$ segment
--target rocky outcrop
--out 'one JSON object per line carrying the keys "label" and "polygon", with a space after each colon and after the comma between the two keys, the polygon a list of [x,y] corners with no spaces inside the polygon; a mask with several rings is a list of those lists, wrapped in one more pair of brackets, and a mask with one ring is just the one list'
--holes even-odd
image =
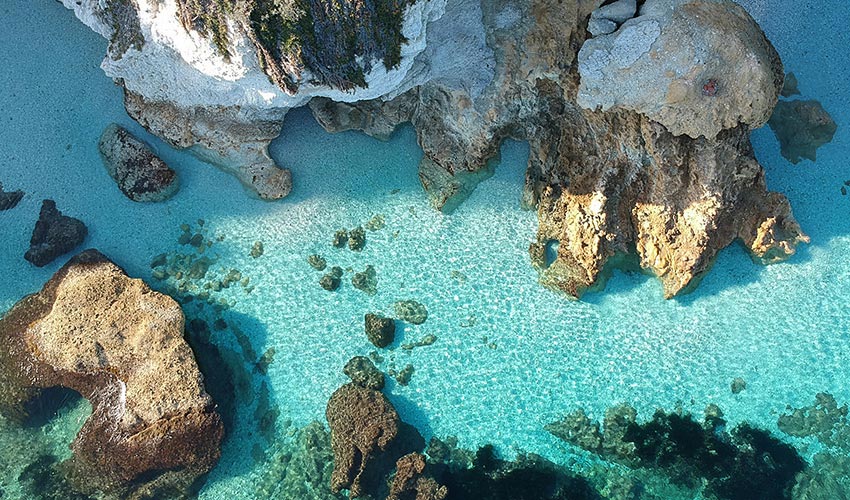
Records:
{"label": "rocky outcrop", "polygon": [[212,401],[204,389],[202,376],[183,337],[184,317],[175,300],[150,290],[141,280],[133,279],[95,250],[88,250],[73,258],[49,280],[39,293],[23,298],[0,321],[0,376],[5,380],[0,391],[0,410],[7,418],[26,420],[28,404],[44,389],[59,386],[76,390],[92,404],[92,413],[71,445],[73,454],[64,467],[75,488],[88,494],[100,490],[118,498],[157,498],[164,492],[188,491],[196,480],[214,466],[219,457],[223,428]]}
{"label": "rocky outcrop", "polygon": [[43,267],[62,255],[74,249],[84,241],[88,233],[87,228],[83,222],[78,219],[64,215],[58,210],[53,200],[44,200],[41,208],[39,217],[32,234],[29,248],[24,256],[26,260],[39,267]]}
{"label": "rocky outcrop", "polygon": [[410,120],[425,154],[419,176],[443,206],[451,206],[472,190],[505,137],[529,140],[530,155],[522,204],[538,210],[539,232],[529,252],[543,284],[576,297],[604,281],[606,265],[624,262],[623,256],[636,255],[639,266],[661,277],[666,298],[678,294],[709,268],[718,251],[739,238],[758,261],[773,262],[793,255],[795,244],[808,240],[795,221],[785,196],[767,191],[762,168],[754,158],[748,131],[768,120],[784,78],[775,50],[745,11],[729,0],[647,0],[635,19],[627,20],[615,33],[586,41],[585,22],[600,2],[578,1],[530,0],[509,5],[501,2],[482,4],[487,43],[496,55],[495,77],[479,96],[447,82],[430,82],[394,99],[336,106],[346,118],[335,116],[333,104],[324,101],[316,118],[330,131],[338,124],[358,128],[351,116],[371,116],[360,120],[365,132],[386,135],[387,123]]}
{"label": "rocky outcrop", "polygon": [[176,172],[151,151],[150,147],[135,137],[122,127],[116,124],[110,124],[104,131],[99,141],[98,146],[107,171],[116,182],[120,190],[131,200],[142,202],[164,201],[175,194],[179,186]]}
{"label": "rocky outcrop", "polygon": [[[348,93],[304,79],[292,95],[271,84],[256,64],[255,47],[237,25],[228,25],[229,62],[222,58],[209,38],[187,36],[169,2],[150,9],[149,0],[139,0],[139,25],[146,42],[141,50],[130,48],[121,58],[103,63],[108,74],[124,80],[129,114],[173,144],[192,148],[233,172],[266,199],[284,196],[290,187],[289,173],[278,169],[268,157],[266,145],[278,132],[287,109],[309,101],[317,119],[328,131],[356,129],[385,139],[400,122],[412,122],[424,153],[419,176],[434,206],[448,211],[459,204],[489,172],[503,139],[510,137],[530,142],[530,155],[522,204],[539,212],[540,228],[530,252],[543,284],[575,296],[604,281],[604,270],[634,254],[639,266],[661,277],[667,298],[683,291],[709,268],[718,251],[739,238],[758,261],[771,262],[789,257],[797,243],[808,240],[793,218],[786,198],[766,190],[763,171],[752,155],[749,130],[767,122],[783,84],[783,69],[775,50],[749,15],[732,0],[646,0],[631,19],[633,1],[621,0],[600,8],[602,0],[535,0],[482,2],[478,0],[419,0],[405,9],[400,63],[393,71],[374,64],[365,84]],[[64,0],[81,18],[109,33],[91,13],[95,2]],[[595,19],[613,23],[614,32],[589,39],[587,24],[596,10]]]}
{"label": "rocky outcrop", "polygon": [[382,454],[388,450],[398,435],[400,420],[394,408],[384,395],[377,391],[363,388],[350,382],[338,389],[331,397],[327,406],[326,417],[331,430],[331,443],[334,455],[334,468],[331,480],[331,488],[334,493],[349,488],[351,498],[365,494],[364,483],[374,482],[374,476],[379,474],[376,466]]}
{"label": "rocky outcrop", "polygon": [[19,190],[15,191],[11,191],[7,192],[3,190],[3,186],[0,182],[0,211],[8,210],[14,208],[20,201],[24,197],[24,192]]}

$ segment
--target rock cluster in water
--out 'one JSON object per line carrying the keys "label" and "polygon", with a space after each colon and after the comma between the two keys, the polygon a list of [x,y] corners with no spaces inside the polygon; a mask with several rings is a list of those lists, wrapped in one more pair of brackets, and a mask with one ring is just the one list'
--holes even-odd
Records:
{"label": "rock cluster in water", "polygon": [[153,202],[162,201],[171,197],[177,192],[179,184],[176,172],[157,156],[153,152],[148,145],[136,138],[126,129],[116,124],[110,124],[103,132],[99,141],[98,147],[108,173],[116,182],[120,190],[131,200],[141,202]]}
{"label": "rock cluster in water", "polygon": [[78,219],[63,214],[57,209],[54,201],[49,199],[42,202],[40,213],[31,237],[30,246],[24,256],[26,260],[39,267],[43,267],[62,255],[69,252],[83,243],[88,233],[86,225]]}
{"label": "rock cluster in water", "polygon": [[74,389],[88,399],[94,409],[72,444],[73,454],[67,463],[68,476],[75,488],[88,494],[101,489],[122,498],[162,495],[166,492],[188,491],[197,478],[210,470],[218,462],[223,431],[221,420],[204,388],[202,376],[183,337],[184,316],[178,304],[170,298],[150,290],[141,280],[132,279],[96,250],[88,250],[73,258],[49,280],[42,290],[19,301],[0,321],[0,373],[4,381],[0,394],[0,410],[6,417],[24,421],[27,416],[27,403],[39,397],[41,390],[58,386]]}

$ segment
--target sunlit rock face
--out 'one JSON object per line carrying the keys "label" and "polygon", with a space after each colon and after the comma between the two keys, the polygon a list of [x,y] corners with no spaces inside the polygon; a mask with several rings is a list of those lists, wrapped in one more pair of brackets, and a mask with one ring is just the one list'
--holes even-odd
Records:
{"label": "sunlit rock face", "polygon": [[74,454],[62,467],[75,489],[84,494],[106,493],[108,498],[161,498],[176,492],[189,492],[197,479],[211,469],[219,459],[223,427],[188,344],[183,339],[184,316],[177,302],[152,290],[140,280],[131,278],[96,250],[87,250],[71,260],[50,279],[41,291],[24,298],[0,319],[0,412],[9,419],[26,420],[30,403],[37,400],[42,389],[62,386],[77,391],[92,404],[92,415],[87,419],[71,446]]}
{"label": "sunlit rock face", "polygon": [[[258,63],[257,46],[237,23],[228,24],[229,60],[223,57],[212,39],[180,24],[175,0],[141,0],[136,13],[119,9],[106,17],[93,1],[64,1],[84,20],[114,40],[103,69],[125,84],[127,111],[149,129],[177,146],[190,148],[233,173],[264,198],[279,198],[291,189],[291,177],[268,157],[267,144],[278,134],[287,109],[309,102],[315,117],[329,131],[357,129],[384,139],[402,122],[412,122],[425,155],[419,176],[435,208],[452,210],[489,174],[488,162],[496,157],[502,140],[511,137],[530,142],[530,156],[522,204],[538,211],[541,227],[529,252],[544,284],[574,296],[603,281],[606,263],[625,255],[661,278],[667,298],[679,293],[710,266],[718,251],[739,238],[759,261],[771,262],[791,255],[797,242],[806,241],[784,196],[766,191],[763,171],[750,150],[749,130],[765,123],[777,101],[784,74],[776,52],[752,18],[732,0],[647,0],[632,17],[616,15],[604,34],[592,39],[586,26],[602,0],[419,0],[405,4],[400,62],[387,72],[385,64],[372,64],[363,84],[344,91],[303,77],[296,89],[274,84]],[[594,19],[609,19],[611,13],[597,12]],[[122,26],[117,37],[109,26]]]}

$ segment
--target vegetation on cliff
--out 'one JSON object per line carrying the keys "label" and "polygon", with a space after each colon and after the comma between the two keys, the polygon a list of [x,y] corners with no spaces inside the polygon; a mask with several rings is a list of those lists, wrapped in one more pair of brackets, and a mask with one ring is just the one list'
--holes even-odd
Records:
{"label": "vegetation on cliff", "polygon": [[178,0],[178,14],[183,25],[188,30],[194,30],[211,39],[225,59],[231,57],[228,21],[241,25],[256,48],[260,64],[272,82],[291,95],[295,93],[305,71],[309,71],[311,83],[327,85],[347,92],[357,87],[366,87],[365,74],[369,72],[373,61],[381,60],[387,69],[395,68],[401,61],[401,45],[407,41],[402,33],[404,10],[416,0]]}

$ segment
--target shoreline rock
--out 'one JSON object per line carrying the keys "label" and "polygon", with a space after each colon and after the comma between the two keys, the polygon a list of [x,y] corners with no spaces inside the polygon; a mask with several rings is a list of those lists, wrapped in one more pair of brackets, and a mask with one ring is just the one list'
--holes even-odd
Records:
{"label": "shoreline rock", "polygon": [[0,374],[5,382],[0,390],[0,413],[18,422],[27,419],[26,403],[36,398],[43,389],[59,386],[73,389],[88,399],[94,408],[72,445],[73,455],[65,464],[69,482],[82,492],[91,494],[99,490],[124,499],[170,491],[189,491],[197,479],[211,469],[219,459],[223,428],[213,402],[204,389],[202,376],[183,337],[184,317],[180,307],[171,298],[152,291],[140,280],[131,278],[96,250],[88,250],[71,259],[45,285],[40,292],[23,298],[0,321]]}

